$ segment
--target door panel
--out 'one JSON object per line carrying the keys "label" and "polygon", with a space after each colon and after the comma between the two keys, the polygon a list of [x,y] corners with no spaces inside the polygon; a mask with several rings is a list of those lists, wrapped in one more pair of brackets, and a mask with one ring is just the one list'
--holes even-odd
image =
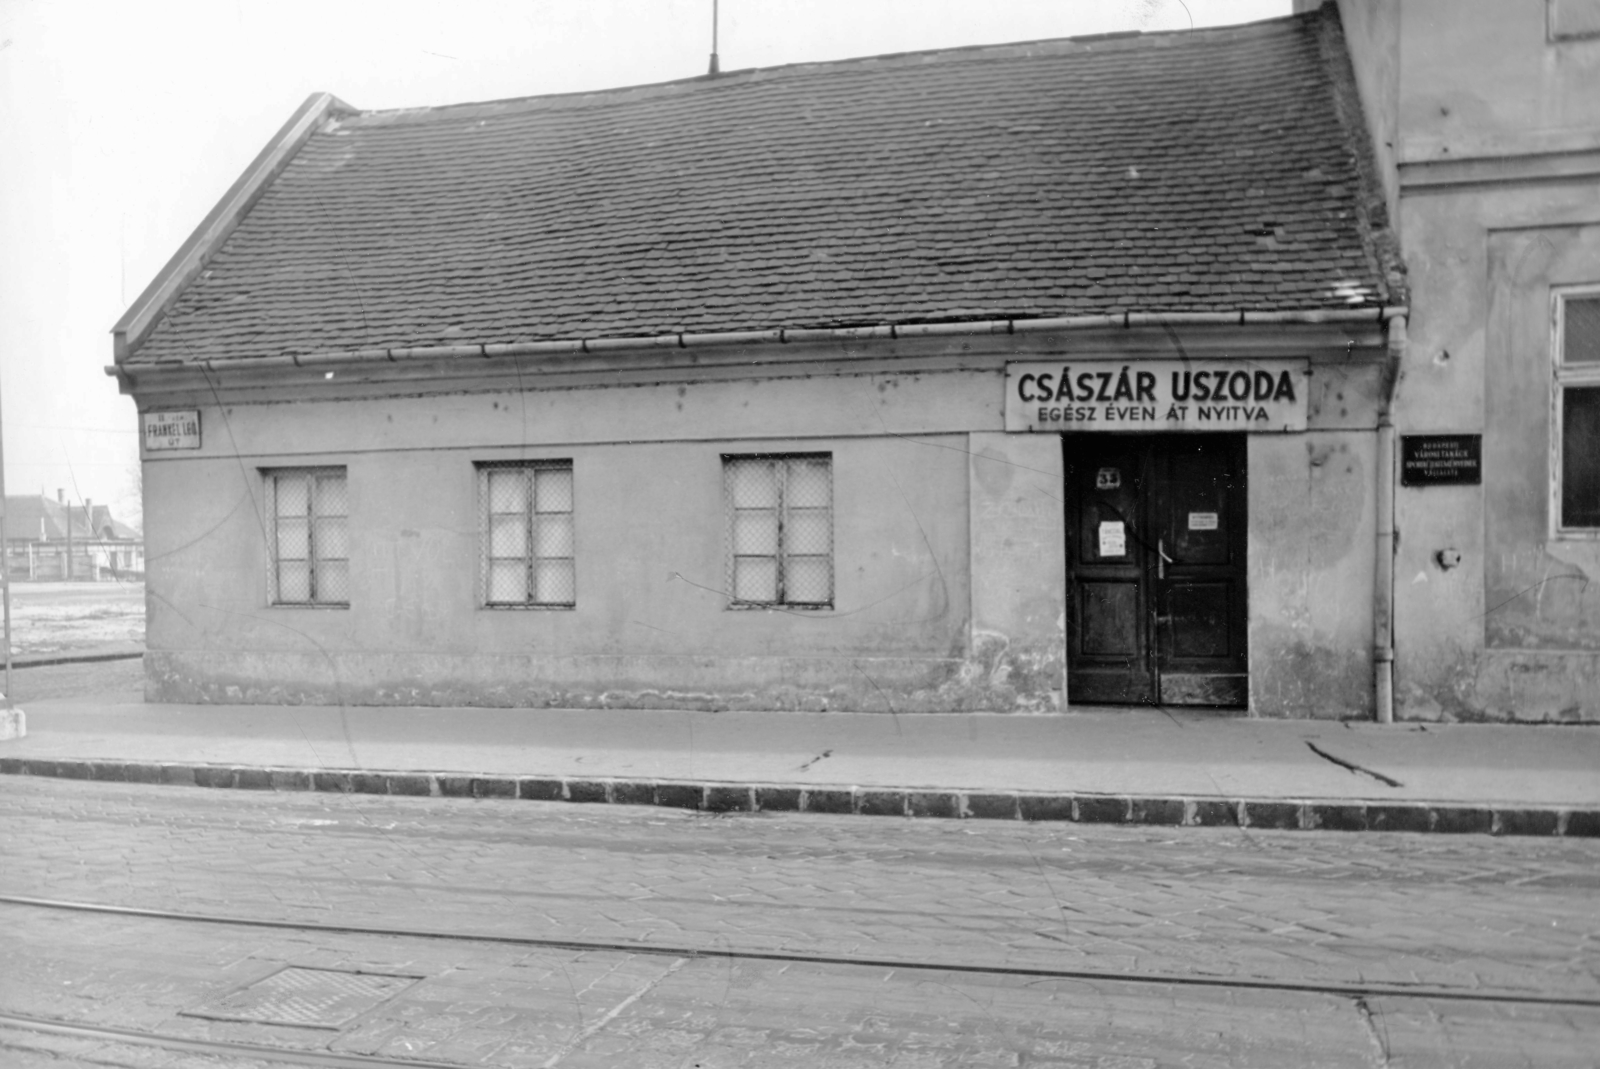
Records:
{"label": "door panel", "polygon": [[1208,584],[1174,583],[1168,587],[1166,612],[1157,616],[1170,620],[1171,626],[1162,630],[1161,636],[1168,639],[1166,652],[1171,658],[1226,657],[1229,652],[1227,629],[1228,599],[1229,592],[1226,584],[1214,583]]}
{"label": "door panel", "polygon": [[1147,610],[1143,531],[1144,455],[1136,444],[1120,438],[1099,437],[1069,470],[1067,495],[1071,506],[1068,521],[1076,566],[1069,626],[1069,661],[1077,667],[1069,686],[1077,701],[1099,703],[1153,702],[1154,682],[1149,669],[1150,614]]}
{"label": "door panel", "polygon": [[1069,592],[1069,702],[1076,703],[1243,705],[1247,700],[1245,545],[1245,458],[1244,435],[1083,435],[1064,435],[1067,477]]}
{"label": "door panel", "polygon": [[1138,654],[1140,613],[1138,585],[1131,582],[1101,582],[1085,581],[1082,586],[1084,599],[1082,651],[1088,656],[1126,658]]}
{"label": "door panel", "polygon": [[1168,501],[1165,528],[1169,555],[1179,564],[1227,564],[1230,558],[1229,542],[1231,527],[1227,500],[1229,480],[1228,457],[1212,449],[1199,453],[1180,453],[1169,458],[1169,476],[1166,481]]}

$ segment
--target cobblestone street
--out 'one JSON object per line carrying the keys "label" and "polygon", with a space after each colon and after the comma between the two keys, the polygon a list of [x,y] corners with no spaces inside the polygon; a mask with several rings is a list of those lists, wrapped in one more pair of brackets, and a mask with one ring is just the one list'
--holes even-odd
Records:
{"label": "cobblestone street", "polygon": [[[1108,827],[782,815],[721,816],[621,806],[232,792],[5,777],[0,786],[5,865],[0,894],[309,927],[270,928],[66,911],[9,901],[0,1012],[194,1038],[485,1065],[765,1066],[1593,1065],[1600,1040],[1600,842],[1573,840]],[[422,976],[422,981],[336,1031],[196,1019],[177,1012],[288,965]],[[74,1064],[163,1064],[168,1052],[10,1030],[3,1037],[10,1064],[32,1065],[52,1043]]]}

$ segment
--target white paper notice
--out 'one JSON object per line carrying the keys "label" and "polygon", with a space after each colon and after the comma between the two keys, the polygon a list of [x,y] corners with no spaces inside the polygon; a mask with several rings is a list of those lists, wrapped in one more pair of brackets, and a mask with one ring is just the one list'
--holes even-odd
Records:
{"label": "white paper notice", "polygon": [[1217,530],[1219,517],[1216,512],[1189,512],[1188,517],[1188,529],[1193,530]]}
{"label": "white paper notice", "polygon": [[1101,521],[1098,531],[1099,557],[1118,557],[1126,554],[1126,541],[1124,524],[1120,521]]}

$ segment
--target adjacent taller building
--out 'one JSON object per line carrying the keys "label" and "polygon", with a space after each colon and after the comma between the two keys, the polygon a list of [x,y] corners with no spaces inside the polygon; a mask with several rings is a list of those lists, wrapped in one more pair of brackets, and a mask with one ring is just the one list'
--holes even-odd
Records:
{"label": "adjacent taller building", "polygon": [[1456,485],[1406,484],[1404,468],[1395,501],[1396,696],[1399,715],[1422,718],[1600,720],[1600,4],[1593,0],[1339,0],[1342,18],[1411,289],[1408,342],[1394,394],[1393,421],[1400,435],[1481,436],[1481,481]]}

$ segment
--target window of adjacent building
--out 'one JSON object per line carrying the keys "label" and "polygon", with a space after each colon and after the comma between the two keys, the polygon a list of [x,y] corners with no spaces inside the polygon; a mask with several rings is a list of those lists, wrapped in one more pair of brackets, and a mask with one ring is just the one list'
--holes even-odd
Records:
{"label": "window of adjacent building", "polygon": [[728,585],[733,605],[830,608],[833,601],[833,569],[831,460],[829,454],[730,456],[723,456],[730,551]]}
{"label": "window of adjacent building", "polygon": [[1600,0],[1547,0],[1547,35],[1551,41],[1569,41],[1600,36]]}
{"label": "window of adjacent building", "polygon": [[574,536],[574,484],[571,460],[541,460],[526,462],[491,463],[479,465],[480,506],[482,519],[481,605],[494,608],[572,608],[576,600]]}
{"label": "window of adjacent building", "polygon": [[1556,294],[1555,448],[1557,525],[1560,532],[1600,532],[1600,288]]}
{"label": "window of adjacent building", "polygon": [[346,607],[349,603],[349,559],[347,475],[344,467],[273,470],[264,473],[271,502],[272,538],[271,603],[277,605]]}

